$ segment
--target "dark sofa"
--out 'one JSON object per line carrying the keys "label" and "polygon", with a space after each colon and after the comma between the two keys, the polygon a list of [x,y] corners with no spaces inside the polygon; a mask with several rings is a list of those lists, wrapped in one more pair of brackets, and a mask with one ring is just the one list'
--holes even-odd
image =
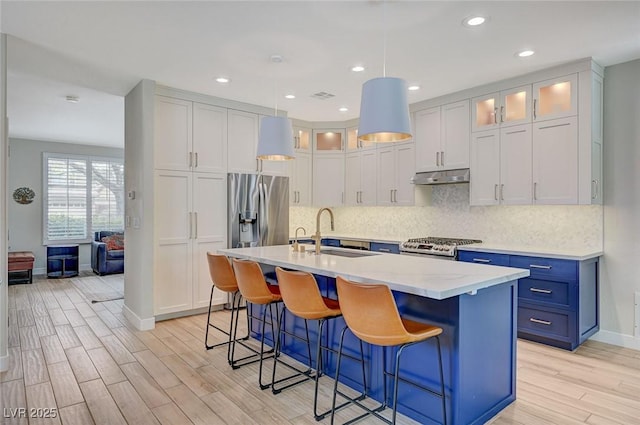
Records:
{"label": "dark sofa", "polygon": [[[124,235],[123,232],[104,231],[94,232],[94,240],[92,241],[91,254],[91,262],[94,273],[101,275],[119,273],[124,273],[124,246],[120,249],[108,249],[107,243],[103,242],[102,239],[106,237],[112,237],[116,235]],[[123,236],[121,241],[124,241]]]}

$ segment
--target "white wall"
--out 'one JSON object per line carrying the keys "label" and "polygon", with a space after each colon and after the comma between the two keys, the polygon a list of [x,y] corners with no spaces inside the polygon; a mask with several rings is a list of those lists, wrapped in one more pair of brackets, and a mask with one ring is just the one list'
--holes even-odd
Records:
{"label": "white wall", "polygon": [[8,370],[8,292],[7,283],[8,279],[7,270],[7,246],[5,237],[7,228],[6,221],[7,214],[6,207],[7,189],[6,191],[7,166],[6,162],[7,144],[6,136],[7,132],[6,121],[6,34],[0,34],[0,236],[0,277],[0,371]]}
{"label": "white wall", "polygon": [[[602,250],[602,206],[511,206],[469,207],[469,184],[459,184],[427,187],[418,190],[432,190],[429,206],[417,207],[347,207],[335,208],[335,232],[330,232],[329,221],[323,217],[321,229],[323,235],[357,236],[400,241],[415,237],[437,236],[480,239],[487,243],[508,243],[532,247],[547,246],[567,248],[580,247]],[[305,226],[308,235],[314,232],[317,208],[293,207],[290,211],[290,235],[297,226]]]}
{"label": "white wall", "polygon": [[154,192],[153,163],[154,156],[153,145],[153,126],[155,82],[143,79],[125,98],[125,191],[135,191],[135,199],[127,199],[125,208],[128,224],[126,230],[127,249],[137,254],[133,256],[125,256],[125,298],[124,315],[139,329],[151,329],[154,325],[153,261],[154,257],[153,246],[153,218]]}
{"label": "white wall", "polygon": [[[43,244],[43,152],[63,153],[94,156],[103,156],[123,158],[125,150],[121,149],[63,143],[48,142],[11,138],[9,142],[10,153],[8,165],[9,172],[7,189],[9,198],[8,211],[9,251],[32,251],[36,257],[33,272],[43,274],[46,270],[46,248]],[[34,190],[37,195],[31,204],[18,204],[12,200],[11,195],[15,189],[26,186]],[[90,269],[90,244],[81,244],[79,254],[80,269]]]}
{"label": "white wall", "polygon": [[605,255],[601,270],[601,331],[598,338],[606,341],[634,347],[640,349],[640,338],[632,338],[634,331],[634,292],[640,292],[640,59],[605,68],[604,109],[604,244]]}

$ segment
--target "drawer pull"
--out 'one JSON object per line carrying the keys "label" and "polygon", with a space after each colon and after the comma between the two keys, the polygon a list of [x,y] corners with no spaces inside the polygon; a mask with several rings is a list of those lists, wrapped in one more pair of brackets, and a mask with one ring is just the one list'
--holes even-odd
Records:
{"label": "drawer pull", "polygon": [[539,269],[543,269],[548,270],[552,269],[552,266],[539,265],[531,264],[530,264],[529,268]]}
{"label": "drawer pull", "polygon": [[484,263],[491,263],[491,260],[489,259],[473,258],[473,262]]}
{"label": "drawer pull", "polygon": [[540,289],[531,287],[530,290],[532,292],[540,293],[545,294],[552,294],[552,290]]}
{"label": "drawer pull", "polygon": [[547,321],[534,318],[530,318],[529,320],[534,323],[541,324],[549,326],[553,323],[551,321]]}
{"label": "drawer pull", "polygon": [[387,248],[379,248],[378,251],[383,252],[391,252],[391,250]]}

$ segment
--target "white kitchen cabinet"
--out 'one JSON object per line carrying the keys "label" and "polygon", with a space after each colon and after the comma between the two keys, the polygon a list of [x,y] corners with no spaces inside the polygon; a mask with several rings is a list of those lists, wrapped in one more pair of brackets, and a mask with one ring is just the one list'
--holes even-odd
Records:
{"label": "white kitchen cabinet", "polygon": [[358,140],[358,127],[351,127],[346,129],[346,134],[347,140],[346,149],[347,153],[351,152],[376,148],[376,143],[369,141]]}
{"label": "white kitchen cabinet", "polygon": [[[208,306],[211,287],[206,252],[226,247],[226,200],[226,179],[226,175],[222,173],[203,173],[157,170],[155,176],[155,185],[163,190],[156,191],[155,205],[154,296],[154,314],[159,315],[189,310]],[[213,304],[226,304],[226,294],[216,289]]]}
{"label": "white kitchen cabinet", "polygon": [[533,204],[578,204],[578,141],[577,120],[576,116],[548,121],[533,123]]}
{"label": "white kitchen cabinet", "polygon": [[472,99],[471,104],[472,105],[471,112],[472,116],[471,120],[473,132],[487,130],[531,122],[531,85],[523,86],[489,94]]}
{"label": "white kitchen cabinet", "polygon": [[313,155],[313,205],[321,207],[340,206],[344,205],[345,164],[345,157],[343,153],[333,154]]}
{"label": "white kitchen cabinet", "polygon": [[178,170],[183,171],[226,172],[227,122],[227,112],[225,108],[163,96],[156,96],[155,105],[155,140],[154,147],[155,157],[154,161],[156,169]]}
{"label": "white kitchen cabinet", "polygon": [[570,74],[570,75],[538,82],[533,84],[533,122],[549,120],[577,115],[578,81],[578,74]]}
{"label": "white kitchen cabinet", "polygon": [[162,96],[155,96],[154,137],[154,163],[156,169],[177,170],[186,171],[190,170],[190,161],[192,149],[192,124],[193,102]]}
{"label": "white kitchen cabinet", "polygon": [[377,161],[376,151],[371,149],[358,152],[347,153],[345,161],[345,205],[358,206],[365,206],[376,205],[376,199]]}
{"label": "white kitchen cabinet", "polygon": [[289,166],[289,173],[288,173],[290,180],[289,185],[290,193],[289,200],[291,206],[311,206],[311,189],[312,167],[311,153],[296,152],[295,160],[287,161],[287,165]]}
{"label": "white kitchen cabinet", "polygon": [[259,126],[259,114],[229,109],[228,114],[227,160],[228,171],[240,173],[254,173],[258,171],[258,161],[256,157]]}
{"label": "white kitchen cabinet", "polygon": [[472,133],[470,167],[471,171],[470,192],[470,205],[521,205],[531,204],[532,178],[532,135],[530,124]]}
{"label": "white kitchen cabinet", "polygon": [[465,168],[469,168],[470,117],[469,112],[469,99],[445,105],[421,111],[417,111],[414,116],[415,126],[415,147],[416,151],[415,168],[416,172],[440,171]]}
{"label": "white kitchen cabinet", "polygon": [[294,150],[297,152],[310,153],[312,149],[311,142],[311,129],[300,127],[293,127],[294,139]]}
{"label": "white kitchen cabinet", "polygon": [[386,144],[378,147],[376,151],[377,155],[377,205],[388,205],[392,206],[401,205],[413,205],[415,201],[414,194],[414,188],[410,181],[411,177],[415,175],[415,145],[412,141],[408,143],[392,144]]}
{"label": "white kitchen cabinet", "polygon": [[313,137],[313,150],[314,154],[333,154],[345,151],[345,144],[346,134],[345,129],[314,129],[312,133]]}

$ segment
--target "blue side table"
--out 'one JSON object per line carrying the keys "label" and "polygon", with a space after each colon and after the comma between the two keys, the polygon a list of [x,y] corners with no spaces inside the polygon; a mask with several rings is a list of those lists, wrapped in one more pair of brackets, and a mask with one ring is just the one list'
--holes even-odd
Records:
{"label": "blue side table", "polygon": [[66,245],[47,245],[47,278],[64,278],[77,276],[79,272],[79,244],[70,244]]}

